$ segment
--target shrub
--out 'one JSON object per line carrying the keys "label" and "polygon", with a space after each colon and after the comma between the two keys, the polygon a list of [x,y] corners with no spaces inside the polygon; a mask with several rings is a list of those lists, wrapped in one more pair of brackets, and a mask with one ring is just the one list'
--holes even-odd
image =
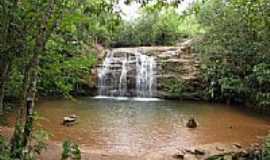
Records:
{"label": "shrub", "polygon": [[63,142],[63,146],[62,159],[60,160],[65,160],[69,159],[76,160],[81,160],[81,153],[78,145],[68,140],[67,140]]}

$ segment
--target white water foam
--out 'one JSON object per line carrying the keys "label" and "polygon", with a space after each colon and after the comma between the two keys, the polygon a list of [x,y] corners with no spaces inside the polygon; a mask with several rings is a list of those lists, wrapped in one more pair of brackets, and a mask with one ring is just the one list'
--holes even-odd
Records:
{"label": "white water foam", "polygon": [[162,101],[162,99],[156,98],[149,98],[133,97],[120,97],[104,96],[96,96],[91,98],[96,99],[106,99],[111,100],[126,101],[138,101],[147,102],[158,101]]}

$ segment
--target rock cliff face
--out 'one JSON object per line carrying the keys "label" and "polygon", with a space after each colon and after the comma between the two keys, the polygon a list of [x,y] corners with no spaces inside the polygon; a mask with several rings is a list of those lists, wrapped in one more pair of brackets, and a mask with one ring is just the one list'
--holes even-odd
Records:
{"label": "rock cliff face", "polygon": [[[196,54],[192,53],[191,43],[189,41],[174,47],[148,47],[126,48],[117,48],[104,51],[98,55],[99,61],[98,65],[92,72],[92,79],[95,83],[94,84],[99,88],[107,84],[107,87],[113,88],[110,94],[118,96],[122,94],[124,90],[128,92],[122,96],[132,96],[141,95],[138,91],[138,82],[143,83],[139,91],[144,91],[149,90],[146,95],[149,96],[165,98],[184,98],[195,99],[201,97],[194,91],[202,87],[200,71],[200,60]],[[113,53],[113,62],[109,62],[109,66],[106,71],[107,72],[106,83],[100,84],[100,76],[105,72],[100,73],[105,64],[104,61],[108,61],[108,55]],[[138,69],[138,65],[144,68]],[[142,74],[141,77],[138,78],[138,74]],[[113,79],[117,79],[112,82],[108,82]],[[111,85],[116,84],[116,88]],[[138,51],[140,55],[138,59]],[[125,77],[122,76],[126,73]]]}

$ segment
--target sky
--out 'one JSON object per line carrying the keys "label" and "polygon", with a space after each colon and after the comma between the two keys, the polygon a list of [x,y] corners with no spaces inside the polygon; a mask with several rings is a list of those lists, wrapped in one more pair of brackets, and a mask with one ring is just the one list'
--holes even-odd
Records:
{"label": "sky", "polygon": [[[122,14],[123,19],[128,20],[126,21],[130,21],[136,19],[139,15],[139,9],[140,5],[137,3],[133,2],[129,5],[125,5],[124,2],[124,0],[120,0],[119,4],[119,8],[121,9],[123,13]],[[180,5],[178,9],[180,12],[186,9],[189,5],[195,1],[196,0],[184,0]]]}

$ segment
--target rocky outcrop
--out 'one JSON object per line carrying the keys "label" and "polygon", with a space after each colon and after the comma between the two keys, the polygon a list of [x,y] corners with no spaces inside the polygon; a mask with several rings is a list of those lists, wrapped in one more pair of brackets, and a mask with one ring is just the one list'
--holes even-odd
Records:
{"label": "rocky outcrop", "polygon": [[246,148],[239,147],[239,145],[235,146],[235,144],[229,145],[221,144],[215,143],[217,144],[211,144],[203,145],[197,148],[192,150],[189,152],[185,152],[183,159],[184,160],[261,160],[262,158],[262,147],[258,145],[251,145],[250,147]]}
{"label": "rocky outcrop", "polygon": [[[156,79],[157,83],[155,96],[162,98],[174,98],[195,99],[199,99],[201,98],[198,92],[194,92],[200,90],[202,87],[200,71],[200,60],[198,56],[194,53],[192,53],[191,41],[186,41],[178,46],[170,47],[147,47],[125,48],[119,48],[113,49],[114,55],[119,57],[129,55],[129,57],[135,57],[136,51],[140,50],[140,53],[146,55],[155,57],[157,65]],[[96,88],[94,84],[98,85],[97,84],[97,73],[98,69],[101,65],[103,60],[105,59],[106,53],[110,52],[108,49],[107,51],[100,53],[98,57],[99,61],[96,68],[92,69],[91,83],[91,87]],[[132,74],[129,74],[128,79],[130,81],[132,81]],[[134,68],[130,67],[128,72],[134,72]],[[117,64],[113,64],[117,68]]]}
{"label": "rocky outcrop", "polygon": [[165,153],[156,152],[152,152],[147,154],[140,158],[140,159],[145,160],[261,160],[262,158],[262,147],[258,145],[252,145],[249,147],[244,149],[244,148],[237,146],[233,144],[227,144],[215,143],[213,144],[208,144],[197,146],[193,146],[193,147],[180,150],[176,153],[172,155],[169,155]]}

